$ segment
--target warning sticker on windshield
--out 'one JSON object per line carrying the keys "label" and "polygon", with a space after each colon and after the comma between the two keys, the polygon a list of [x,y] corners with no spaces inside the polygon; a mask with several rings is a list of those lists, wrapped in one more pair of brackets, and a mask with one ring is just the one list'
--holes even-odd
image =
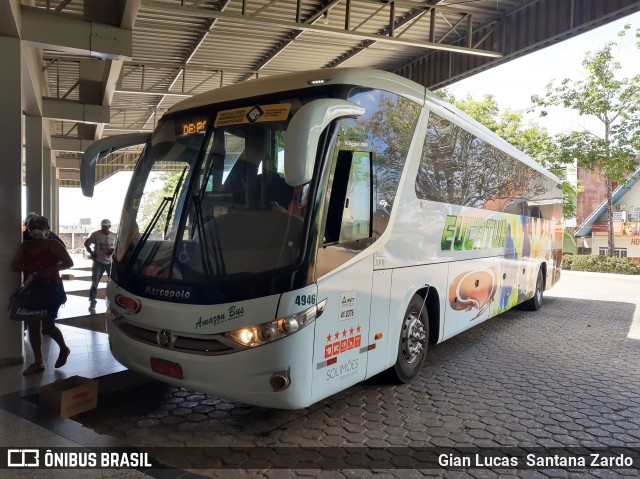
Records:
{"label": "warning sticker on windshield", "polygon": [[274,104],[270,105],[258,105],[221,111],[217,115],[214,124],[215,127],[222,127],[231,125],[248,124],[252,124],[258,122],[265,122],[282,121],[287,119],[291,106],[290,104]]}

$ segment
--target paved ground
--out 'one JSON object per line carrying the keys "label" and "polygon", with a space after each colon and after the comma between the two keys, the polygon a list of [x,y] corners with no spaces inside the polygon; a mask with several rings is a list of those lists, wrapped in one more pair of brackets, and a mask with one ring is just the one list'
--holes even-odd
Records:
{"label": "paved ground", "polygon": [[[248,406],[178,388],[152,385],[128,394],[121,394],[95,411],[77,418],[87,427],[135,446],[239,447],[241,449],[208,449],[214,459],[189,459],[189,454],[203,454],[202,450],[155,450],[156,456],[188,470],[192,465],[213,468],[194,472],[215,477],[410,477],[433,476],[450,477],[638,477],[638,456],[633,468],[521,468],[501,469],[488,467],[464,469],[423,468],[420,458],[441,452],[453,452],[454,456],[477,451],[463,448],[520,448],[558,448],[549,451],[564,453],[569,445],[590,448],[631,448],[624,454],[639,454],[640,444],[640,277],[565,272],[560,284],[546,294],[541,312],[511,311],[430,349],[425,368],[413,385],[394,386],[365,382],[302,411],[280,411]],[[233,464],[240,464],[240,469],[213,469],[221,458]],[[311,461],[318,460],[332,469],[314,469]]]}

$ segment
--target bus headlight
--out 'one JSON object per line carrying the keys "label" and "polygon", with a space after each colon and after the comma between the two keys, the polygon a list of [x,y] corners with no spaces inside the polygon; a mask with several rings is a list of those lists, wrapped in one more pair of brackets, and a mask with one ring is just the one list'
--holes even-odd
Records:
{"label": "bus headlight", "polygon": [[239,344],[246,347],[254,347],[269,343],[290,335],[300,330],[315,321],[325,310],[326,300],[303,311],[284,318],[280,318],[266,323],[248,326],[235,330],[224,333],[225,336]]}
{"label": "bus headlight", "polygon": [[244,345],[250,345],[253,340],[255,336],[255,332],[248,328],[244,329],[239,330],[238,338],[240,343]]}

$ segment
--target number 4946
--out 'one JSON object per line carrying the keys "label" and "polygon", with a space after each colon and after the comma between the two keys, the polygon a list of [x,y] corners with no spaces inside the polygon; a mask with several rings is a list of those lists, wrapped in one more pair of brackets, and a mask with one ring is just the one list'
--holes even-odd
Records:
{"label": "number 4946", "polygon": [[317,295],[314,294],[310,295],[297,295],[295,298],[295,304],[300,306],[311,305],[315,304],[316,302],[316,296]]}

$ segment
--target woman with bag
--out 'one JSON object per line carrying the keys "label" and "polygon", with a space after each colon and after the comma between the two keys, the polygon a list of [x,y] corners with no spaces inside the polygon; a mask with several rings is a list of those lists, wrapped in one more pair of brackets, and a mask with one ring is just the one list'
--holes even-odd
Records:
{"label": "woman with bag", "polygon": [[26,321],[31,345],[35,361],[23,371],[23,375],[30,375],[44,371],[45,367],[41,348],[42,342],[42,332],[49,335],[59,346],[60,352],[55,364],[56,368],[62,367],[66,362],[70,351],[65,342],[61,330],[54,325],[60,305],[67,301],[59,271],[73,267],[73,261],[63,245],[58,241],[50,240],[48,219],[40,216],[29,218],[27,227],[32,239],[21,244],[14,256],[11,266],[12,271],[22,271],[25,277],[25,286],[31,289],[32,295],[44,304],[47,313],[45,319],[34,318]]}

